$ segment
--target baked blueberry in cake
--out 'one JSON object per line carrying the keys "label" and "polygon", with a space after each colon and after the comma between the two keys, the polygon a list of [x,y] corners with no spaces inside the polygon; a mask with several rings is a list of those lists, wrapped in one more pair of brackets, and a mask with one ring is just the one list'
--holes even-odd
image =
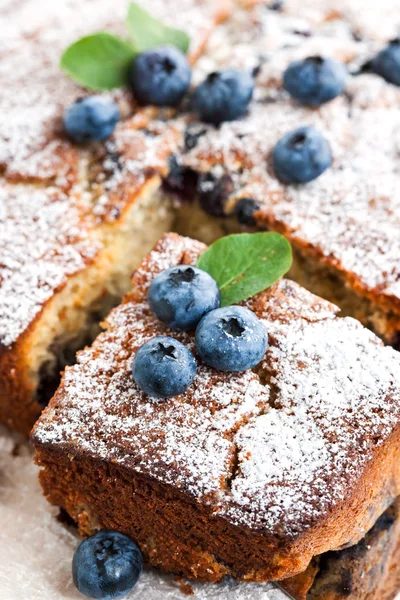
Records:
{"label": "baked blueberry in cake", "polygon": [[[281,579],[304,572],[313,556],[357,543],[399,493],[398,457],[400,425],[399,355],[353,319],[336,317],[337,308],[285,279],[245,302],[268,336],[268,347],[263,358],[252,361],[246,371],[236,372],[223,364],[206,365],[197,348],[193,333],[167,328],[151,311],[146,294],[158,274],[177,265],[195,265],[205,246],[172,233],[161,240],[132,276],[133,288],[121,305],[110,313],[103,331],[91,346],[78,354],[77,364],[66,369],[60,387],[34,428],[32,437],[41,471],[40,479],[48,500],[63,507],[77,522],[82,534],[91,534],[99,528],[116,529],[134,538],[148,562],[165,570],[201,580],[216,581],[229,574],[246,581]],[[173,346],[179,342],[197,360],[196,374],[181,395],[161,399],[148,395],[131,371],[139,352],[161,335],[164,360],[179,361]],[[224,334],[240,338],[245,327],[237,315],[224,321]]]}

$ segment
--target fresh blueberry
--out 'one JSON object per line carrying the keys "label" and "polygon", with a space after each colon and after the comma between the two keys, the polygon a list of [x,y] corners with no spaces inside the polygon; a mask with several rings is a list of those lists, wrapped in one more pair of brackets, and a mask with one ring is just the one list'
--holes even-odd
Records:
{"label": "fresh blueberry", "polygon": [[385,48],[381,50],[371,62],[372,71],[382,76],[385,80],[398,86],[400,86],[400,37],[389,42]]}
{"label": "fresh blueberry", "polygon": [[307,183],[317,178],[327,169],[332,165],[332,154],[330,146],[327,140],[316,130],[310,126],[299,128],[288,133],[282,137],[274,147],[272,156],[275,173],[278,178],[285,183]]}
{"label": "fresh blueberry", "polygon": [[233,191],[234,188],[232,179],[230,175],[225,174],[220,177],[216,177],[212,172],[201,174],[198,180],[197,186],[198,198],[200,207],[208,214],[218,217],[225,217],[225,203]]}
{"label": "fresh blueberry", "polygon": [[177,396],[183,393],[193,381],[196,373],[196,361],[191,352],[181,343],[173,338],[165,336],[158,336],[143,344],[135,354],[132,370],[134,380],[140,389],[151,396],[161,398]]}
{"label": "fresh blueberry", "polygon": [[193,100],[193,107],[203,121],[215,124],[217,125],[225,121],[231,121],[243,116],[253,95],[254,81],[251,74],[233,69],[210,73],[205,81],[198,86],[194,93]]}
{"label": "fresh blueberry", "polygon": [[155,277],[149,289],[148,300],[152,311],[158,319],[171,328],[185,331],[195,328],[204,315],[220,306],[220,292],[216,281],[206,272],[195,267],[184,265],[179,265],[162,271]]}
{"label": "fresh blueberry", "polygon": [[136,584],[142,572],[142,555],[137,545],[127,536],[116,531],[102,530],[81,542],[75,552],[72,565],[72,571],[74,584],[80,592],[90,598],[108,600],[119,598],[126,595]]}
{"label": "fresh blueberry", "polygon": [[171,46],[162,46],[139,54],[134,60],[131,71],[131,83],[133,91],[138,101],[143,105],[152,104],[158,106],[174,106],[178,105],[189,88],[191,79],[191,70],[185,55],[176,48]]}
{"label": "fresh blueberry", "polygon": [[234,213],[239,223],[244,224],[242,225],[252,226],[256,225],[256,221],[254,217],[255,212],[261,208],[258,202],[252,198],[245,197],[240,199],[236,204],[234,209]]}
{"label": "fresh blueberry", "polygon": [[66,132],[70,138],[77,142],[87,142],[103,140],[110,136],[114,129],[119,119],[120,115],[118,107],[114,101],[108,98],[101,96],[89,96],[77,100],[64,112],[64,127]]}
{"label": "fresh blueberry", "polygon": [[333,59],[314,56],[305,59],[292,62],[285,71],[283,79],[284,87],[288,93],[300,103],[304,105],[313,106],[318,106],[331,100],[339,95],[344,91],[347,73],[345,67],[339,62]]}
{"label": "fresh blueberry", "polygon": [[214,310],[203,317],[196,330],[196,344],[199,355],[205,364],[222,371],[243,371],[251,368],[260,362],[264,355],[268,346],[268,336],[265,327],[253,312],[246,308],[238,306],[229,306]]}

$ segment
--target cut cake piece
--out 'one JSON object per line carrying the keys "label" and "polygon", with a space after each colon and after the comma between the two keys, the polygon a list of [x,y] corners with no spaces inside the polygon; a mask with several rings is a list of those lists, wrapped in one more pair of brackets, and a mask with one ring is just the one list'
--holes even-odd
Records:
{"label": "cut cake piece", "polygon": [[153,400],[137,389],[131,373],[133,355],[144,342],[157,335],[172,335],[194,350],[194,335],[172,332],[154,318],[146,300],[147,290],[155,274],[176,264],[194,264],[205,246],[172,233],[161,240],[133,275],[133,290],[108,317],[105,330],[90,347],[78,354],[77,365],[67,368],[59,388],[32,433],[43,490],[50,501],[63,507],[78,523],[82,535],[103,527],[121,530],[137,540],[148,562],[167,571],[206,581],[217,581],[228,573],[241,580],[262,581],[287,578],[305,570],[313,556],[358,542],[400,492],[400,414],[399,355],[353,319],[335,317],[337,308],[285,279],[246,303],[264,321],[271,342],[265,358],[253,372],[221,373],[199,364],[197,376],[185,394],[168,400]]}

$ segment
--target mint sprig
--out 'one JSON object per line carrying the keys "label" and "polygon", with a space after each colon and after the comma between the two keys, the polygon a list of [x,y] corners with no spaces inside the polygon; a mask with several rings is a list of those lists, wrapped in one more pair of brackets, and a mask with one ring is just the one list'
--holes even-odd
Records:
{"label": "mint sprig", "polygon": [[196,266],[207,272],[216,280],[221,292],[221,305],[225,306],[241,302],[269,287],[289,270],[292,262],[291,246],[287,240],[279,234],[271,232],[262,232],[251,234],[246,233],[229,235],[218,240],[209,247],[199,258]]}
{"label": "mint sprig", "polygon": [[69,46],[62,55],[60,63],[61,68],[73,79],[79,84],[92,90],[108,90],[125,86],[129,81],[129,68],[135,56],[141,52],[162,45],[173,45],[186,54],[189,47],[190,39],[185,32],[166,26],[133,1],[129,6],[126,23],[130,39],[129,43],[109,32],[99,32],[83,37]]}
{"label": "mint sprig", "polygon": [[62,56],[60,64],[61,68],[77,82],[85,87],[94,90],[107,90],[124,86],[127,81],[129,68],[136,54],[132,47],[120,38],[107,32],[100,32],[82,38],[67,48]]}

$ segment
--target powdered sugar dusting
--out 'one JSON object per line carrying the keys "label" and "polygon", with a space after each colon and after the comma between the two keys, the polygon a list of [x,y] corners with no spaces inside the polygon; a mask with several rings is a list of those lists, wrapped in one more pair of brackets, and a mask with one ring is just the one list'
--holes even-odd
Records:
{"label": "powdered sugar dusting", "polygon": [[[291,60],[311,55],[332,55],[350,64],[352,69],[366,61],[381,47],[374,35],[355,42],[352,27],[344,28],[346,14],[357,20],[356,12],[349,1],[338,3],[337,13],[328,19],[327,3],[308,2],[298,14],[309,18],[309,32],[306,37],[292,28],[296,2],[286,4],[281,15],[257,5],[253,11],[239,13],[236,18],[242,26],[231,31],[229,22],[224,29],[226,39],[221,33],[217,45],[199,62],[210,68],[215,55],[217,67],[232,63],[241,66],[262,64],[256,83],[255,98],[246,117],[241,120],[224,124],[217,130],[211,127],[199,140],[197,146],[183,155],[183,163],[200,172],[215,171],[216,178],[226,171],[233,178],[234,190],[226,205],[229,212],[238,197],[252,197],[262,206],[256,216],[259,226],[281,230],[298,248],[308,247],[324,262],[345,274],[349,284],[366,294],[379,295],[378,302],[389,302],[396,313],[400,311],[400,269],[399,265],[400,243],[398,233],[400,225],[399,192],[400,187],[399,156],[400,141],[399,89],[371,73],[349,76],[346,95],[316,109],[308,109],[296,105],[282,89],[282,73]],[[302,125],[313,125],[331,142],[334,158],[334,164],[317,180],[302,186],[286,186],[276,180],[270,162],[271,152],[277,140],[287,132]],[[389,2],[382,9],[393,15],[394,3]],[[369,9],[359,13],[368,16]],[[237,46],[228,43],[230,37]]]}
{"label": "powdered sugar dusting", "polygon": [[[152,400],[137,389],[131,374],[132,359],[139,346],[156,335],[173,335],[195,352],[193,335],[169,331],[153,317],[144,298],[148,280],[143,274],[147,264],[149,273],[188,260],[188,240],[168,235],[136,274],[134,292],[127,301],[111,313],[107,329],[90,348],[80,353],[77,365],[67,369],[60,389],[36,426],[35,444],[63,448],[73,455],[83,453],[119,464],[180,488],[194,498],[211,504],[215,511],[235,523],[262,528],[267,532],[283,531],[289,536],[308,527],[343,499],[344,492],[357,485],[367,464],[396,428],[400,414],[400,389],[397,380],[400,358],[394,350],[383,347],[377,338],[352,319],[337,319],[327,303],[322,303],[293,283],[283,281],[272,289],[250,301],[249,305],[262,318],[270,337],[270,348],[256,373],[229,374],[216,372],[200,364],[193,385],[181,396],[166,400]],[[301,314],[289,310],[298,303],[299,292],[303,307]],[[240,460],[237,469],[233,465],[236,451]]]}

